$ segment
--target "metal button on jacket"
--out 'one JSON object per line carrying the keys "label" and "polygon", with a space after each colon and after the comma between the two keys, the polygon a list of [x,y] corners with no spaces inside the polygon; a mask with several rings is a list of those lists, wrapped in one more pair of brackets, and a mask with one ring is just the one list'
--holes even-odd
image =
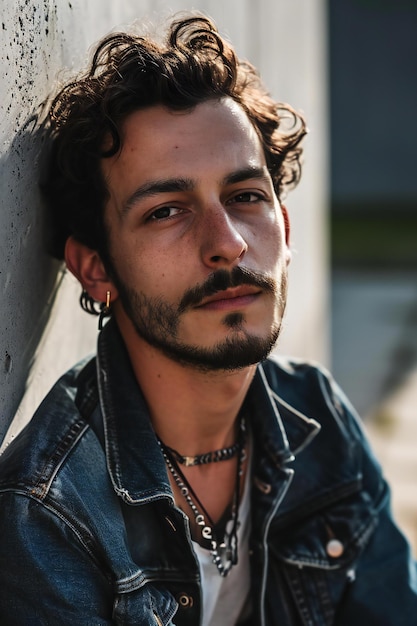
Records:
{"label": "metal button on jacket", "polygon": [[193,597],[185,593],[181,593],[177,598],[178,603],[180,607],[185,609],[187,608],[191,608],[193,605]]}
{"label": "metal button on jacket", "polygon": [[333,558],[337,558],[341,556],[344,551],[344,547],[340,540],[335,539],[331,539],[327,544],[326,547],[326,551],[329,556]]}

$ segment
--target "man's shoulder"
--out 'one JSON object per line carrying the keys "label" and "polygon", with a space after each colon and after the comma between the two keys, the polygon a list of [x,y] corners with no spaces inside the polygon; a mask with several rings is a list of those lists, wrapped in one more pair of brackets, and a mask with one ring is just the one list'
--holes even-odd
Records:
{"label": "man's shoulder", "polygon": [[42,402],[27,425],[5,449],[0,457],[0,488],[19,486],[23,490],[27,488],[35,489],[36,485],[44,482],[46,476],[51,475],[70,453],[88,427],[89,418],[97,403],[97,388],[95,370],[95,359],[89,358],[80,362],[62,376],[51,389]]}

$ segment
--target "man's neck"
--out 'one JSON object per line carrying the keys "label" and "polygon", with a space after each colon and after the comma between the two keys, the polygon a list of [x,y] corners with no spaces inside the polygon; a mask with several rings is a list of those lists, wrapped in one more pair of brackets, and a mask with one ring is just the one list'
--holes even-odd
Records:
{"label": "man's neck", "polygon": [[237,429],[236,419],[254,375],[256,367],[252,366],[241,370],[229,372],[222,371],[204,372],[192,367],[183,366],[169,358],[137,336],[133,328],[122,326],[121,330],[136,378],[147,402],[154,429],[164,443],[185,455],[195,455],[232,445],[236,441]]}

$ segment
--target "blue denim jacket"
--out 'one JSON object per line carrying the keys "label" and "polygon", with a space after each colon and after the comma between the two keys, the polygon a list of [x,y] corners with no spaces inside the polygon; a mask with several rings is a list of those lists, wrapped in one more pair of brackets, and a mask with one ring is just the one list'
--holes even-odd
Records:
{"label": "blue denim jacket", "polygon": [[[70,371],[55,385],[27,427],[5,451],[0,460],[0,624],[7,626],[56,625],[154,625],[197,626],[200,622],[201,595],[199,571],[191,541],[187,519],[174,504],[166,469],[149,418],[146,404],[132,372],[127,354],[114,322],[110,321],[100,335],[97,358]],[[251,562],[253,615],[248,624],[255,626],[411,626],[417,624],[417,576],[407,543],[390,518],[388,490],[351,409],[340,391],[322,370],[300,363],[268,360],[259,367],[248,396],[252,413],[253,453]]]}

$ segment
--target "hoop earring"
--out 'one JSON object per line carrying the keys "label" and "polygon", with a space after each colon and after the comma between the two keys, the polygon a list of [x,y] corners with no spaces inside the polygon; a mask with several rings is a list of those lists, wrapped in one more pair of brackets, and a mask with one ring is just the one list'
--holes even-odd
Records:
{"label": "hoop earring", "polygon": [[106,293],[106,299],[105,303],[102,303],[99,317],[98,326],[98,330],[101,331],[103,327],[104,318],[110,314],[111,294],[110,290],[109,289]]}
{"label": "hoop earring", "polygon": [[100,310],[96,308],[98,304],[88,293],[86,290],[83,290],[80,296],[79,301],[81,308],[86,312],[93,315],[100,315]]}

